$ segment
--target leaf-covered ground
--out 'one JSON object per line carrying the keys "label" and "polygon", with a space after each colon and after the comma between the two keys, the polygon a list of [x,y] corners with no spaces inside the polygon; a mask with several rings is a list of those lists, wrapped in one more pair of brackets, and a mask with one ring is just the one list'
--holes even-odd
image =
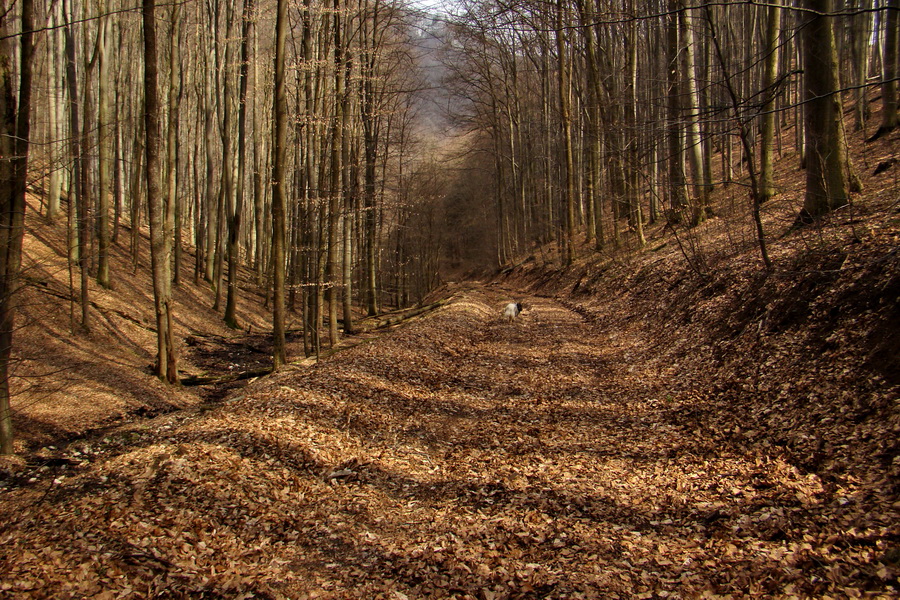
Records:
{"label": "leaf-covered ground", "polygon": [[[51,465],[27,474],[0,492],[0,598],[526,598],[899,597],[900,552],[896,479],[880,492],[850,470],[824,481],[812,469],[801,469],[777,448],[742,442],[731,419],[708,420],[693,407],[703,398],[680,380],[682,374],[653,359],[638,327],[613,327],[598,306],[591,312],[544,296],[519,297],[497,287],[464,286],[445,308],[311,366],[295,367],[250,385],[219,405],[176,412],[69,445]],[[499,320],[500,307],[510,299],[525,301],[526,311],[512,324]]]}

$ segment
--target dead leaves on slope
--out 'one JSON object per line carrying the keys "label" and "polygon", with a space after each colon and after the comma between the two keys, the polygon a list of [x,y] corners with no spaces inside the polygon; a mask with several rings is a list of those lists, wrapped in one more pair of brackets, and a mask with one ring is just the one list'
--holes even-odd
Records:
{"label": "dead leaves on slope", "polygon": [[859,510],[872,505],[857,482],[845,481],[837,488],[775,456],[747,453],[694,415],[686,398],[673,398],[634,361],[634,342],[625,331],[615,339],[552,301],[534,298],[531,309],[512,325],[499,322],[491,309],[492,297],[471,290],[456,303],[375,342],[358,346],[314,367],[273,376],[213,410],[193,415],[167,415],[79,451],[82,459],[63,476],[3,492],[4,511],[21,517],[0,535],[1,598],[429,598],[506,599],[510,598],[889,597],[897,593],[896,524],[879,513],[862,520]]}

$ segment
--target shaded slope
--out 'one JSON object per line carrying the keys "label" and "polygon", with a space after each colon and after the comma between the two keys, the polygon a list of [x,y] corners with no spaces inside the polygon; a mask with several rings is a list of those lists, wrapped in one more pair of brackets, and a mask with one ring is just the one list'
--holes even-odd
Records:
{"label": "shaded slope", "polygon": [[344,351],[313,367],[291,369],[255,383],[221,406],[205,412],[168,415],[122,431],[71,456],[80,465],[3,494],[6,512],[20,516],[0,536],[4,594],[9,597],[80,597],[100,592],[128,597],[409,598],[607,598],[727,596],[847,595],[851,589],[887,598],[896,594],[896,512],[889,498],[873,497],[868,483],[845,479],[838,488],[796,467],[778,453],[763,453],[728,438],[717,423],[692,413],[698,397],[673,386],[678,378],[643,357],[641,331],[607,326],[602,310],[587,318],[556,300],[526,296],[527,311],[511,325],[497,319],[508,292],[470,287],[459,291],[450,306],[371,342]]}

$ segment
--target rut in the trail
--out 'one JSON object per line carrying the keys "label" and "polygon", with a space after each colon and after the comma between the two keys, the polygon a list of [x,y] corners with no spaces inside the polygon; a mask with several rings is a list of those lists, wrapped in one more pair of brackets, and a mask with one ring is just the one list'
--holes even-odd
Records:
{"label": "rut in the trail", "polygon": [[22,490],[12,501],[29,516],[0,544],[4,581],[0,597],[76,597],[108,591],[115,596],[314,598],[686,598],[715,593],[723,597],[829,593],[829,569],[847,567],[845,580],[876,587],[879,581],[849,567],[864,558],[865,549],[849,547],[834,555],[822,541],[834,533],[819,481],[774,458],[746,456],[710,436],[691,416],[691,398],[671,398],[638,344],[620,332],[606,331],[551,298],[525,298],[528,309],[512,323],[501,322],[499,311],[509,298],[498,291],[469,287],[446,308],[368,343],[343,351],[316,366],[288,370],[249,386],[220,406],[186,421],[164,416],[130,434],[130,452],[106,456],[101,448],[81,449],[91,462],[47,490]]}

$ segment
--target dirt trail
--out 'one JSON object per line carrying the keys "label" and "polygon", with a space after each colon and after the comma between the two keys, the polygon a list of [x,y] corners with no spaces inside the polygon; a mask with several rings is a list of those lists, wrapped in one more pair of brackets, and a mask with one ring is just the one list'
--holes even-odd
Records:
{"label": "dirt trail", "polygon": [[[806,475],[775,457],[751,455],[731,447],[694,417],[690,397],[670,397],[662,369],[644,354],[644,341],[607,329],[550,298],[512,298],[503,290],[468,286],[447,307],[311,367],[293,368],[252,384],[214,410],[166,415],[70,450],[73,465],[25,486],[0,492],[3,514],[18,516],[0,532],[0,597],[395,598],[639,598],[847,596],[849,588],[869,597],[896,597],[895,582],[872,569],[881,547],[851,544],[838,515],[851,496],[828,493],[815,475]],[[509,299],[523,300],[527,310],[511,324],[500,321],[499,310]]]}

